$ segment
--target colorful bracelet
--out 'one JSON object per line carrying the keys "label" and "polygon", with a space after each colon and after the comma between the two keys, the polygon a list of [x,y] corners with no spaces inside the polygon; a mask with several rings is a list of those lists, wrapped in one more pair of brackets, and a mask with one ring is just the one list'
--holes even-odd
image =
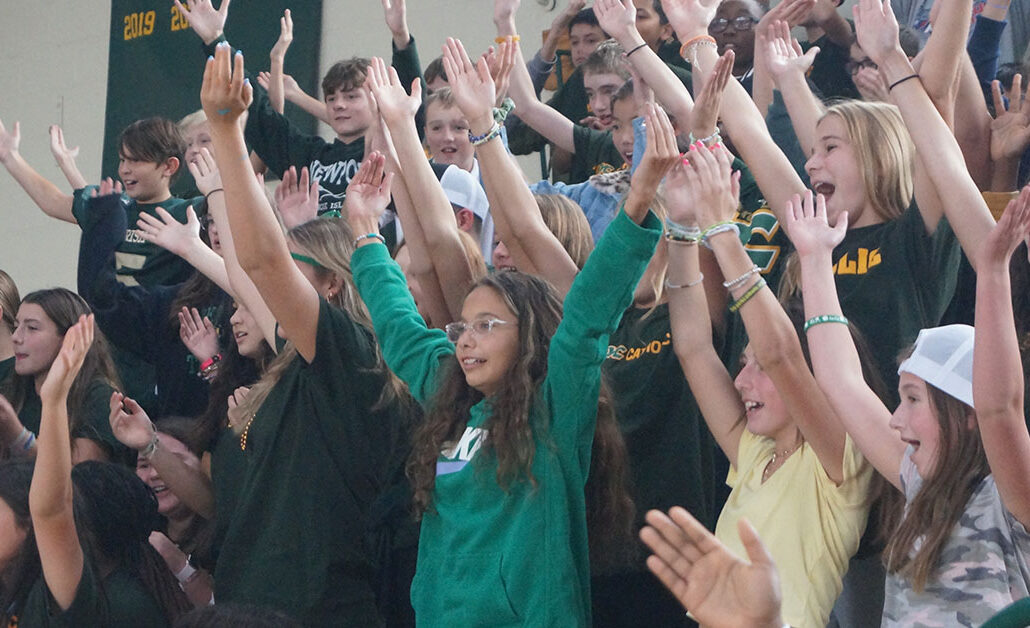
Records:
{"label": "colorful bracelet", "polygon": [[674,284],[669,281],[667,276],[664,283],[666,288],[671,289],[681,289],[693,287],[699,285],[703,283],[704,277],[703,273],[699,273],[699,277],[695,280],[682,284]]}
{"label": "colorful bracelet", "polygon": [[222,357],[218,352],[203,362],[199,367],[201,372],[208,370],[212,366],[217,363],[221,361]]}
{"label": "colorful bracelet", "polygon": [[680,56],[689,61],[691,60],[686,57],[699,45],[709,45],[717,49],[717,44],[715,39],[709,35],[699,35],[689,40],[680,47]]}
{"label": "colorful bracelet", "polygon": [[753,265],[751,269],[747,270],[744,274],[730,281],[723,282],[723,288],[732,289],[742,284],[753,274],[759,273],[761,269],[757,265]]}
{"label": "colorful bracelet", "polygon": [[736,312],[766,285],[765,278],[759,277],[758,281],[753,285],[743,294],[729,306],[729,312]]}
{"label": "colorful bracelet", "polygon": [[490,129],[484,135],[473,135],[471,131],[469,131],[469,141],[475,148],[500,136],[501,130],[501,126],[495,121]]}
{"label": "colorful bracelet", "polygon": [[830,314],[828,315],[822,315],[813,317],[806,320],[803,326],[803,331],[807,332],[813,326],[825,323],[839,323],[846,326],[850,324],[847,318],[841,315],[836,315]]}
{"label": "colorful bracelet", "polygon": [[695,226],[688,227],[680,224],[666,218],[664,235],[666,239],[674,242],[688,244],[695,244],[701,239],[701,230]]}
{"label": "colorful bracelet", "polygon": [[361,241],[368,239],[376,239],[385,245],[386,243],[385,237],[378,233],[371,232],[359,236],[354,240],[353,244],[356,248]]}
{"label": "colorful bracelet", "polygon": [[512,35],[510,36],[499,36],[495,38],[495,43],[500,44],[507,42],[520,42],[520,35]]}

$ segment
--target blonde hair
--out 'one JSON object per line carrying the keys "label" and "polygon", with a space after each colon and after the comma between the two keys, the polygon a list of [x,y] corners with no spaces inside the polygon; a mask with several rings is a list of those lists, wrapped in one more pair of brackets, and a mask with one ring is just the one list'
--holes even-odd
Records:
{"label": "blonde hair", "polygon": [[571,257],[577,268],[582,269],[594,247],[594,243],[589,224],[579,205],[565,196],[553,194],[535,194],[534,198],[545,223]]}
{"label": "blonde hair", "polygon": [[467,232],[459,230],[459,237],[466,257],[469,263],[472,273],[471,280],[473,283],[477,281],[488,274],[488,269],[480,245],[472,235]]}
{"label": "blonde hair", "polygon": [[7,328],[10,333],[13,333],[17,325],[16,317],[18,308],[21,301],[20,295],[17,286],[11,277],[4,271],[0,269],[0,308],[2,308],[2,322]]}
{"label": "blonde hair", "polygon": [[[365,328],[372,336],[372,324],[370,316],[355,287],[349,261],[354,250],[353,236],[347,221],[341,218],[315,218],[288,231],[288,237],[301,253],[310,257],[317,262],[316,273],[321,276],[333,274],[341,280],[340,291],[328,300],[331,305],[346,312],[352,320]],[[241,406],[241,414],[245,417],[253,417],[298,353],[294,345],[288,342],[284,348],[268,366],[261,378],[252,388]],[[385,381],[381,395],[373,409],[378,409],[398,399],[402,400],[408,397],[405,385],[386,367],[377,342],[372,341],[372,348],[376,365],[370,369],[381,373]],[[242,431],[246,422],[233,426],[238,433]]]}
{"label": "blonde hair", "polygon": [[207,118],[202,108],[197,110],[185,116],[176,123],[181,133],[185,134],[193,128],[201,125],[207,123]]}
{"label": "blonde hair", "polygon": [[846,127],[849,140],[854,150],[868,201],[881,221],[889,221],[900,217],[912,202],[914,191],[913,177],[915,152],[914,146],[897,107],[888,104],[851,100],[846,100],[834,104],[827,109],[820,122],[830,115],[839,117]]}
{"label": "blonde hair", "polygon": [[445,108],[450,108],[457,107],[457,103],[450,87],[442,87],[431,92],[424,98],[423,111],[427,110],[430,104],[437,103]]}

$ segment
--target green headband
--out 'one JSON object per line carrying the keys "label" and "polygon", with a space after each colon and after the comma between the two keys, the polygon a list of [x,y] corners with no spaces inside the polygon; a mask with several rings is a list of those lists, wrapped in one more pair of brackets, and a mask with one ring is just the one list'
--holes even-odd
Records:
{"label": "green headband", "polygon": [[302,254],[291,252],[290,254],[292,259],[306,263],[316,268],[325,269],[323,265],[313,258]]}

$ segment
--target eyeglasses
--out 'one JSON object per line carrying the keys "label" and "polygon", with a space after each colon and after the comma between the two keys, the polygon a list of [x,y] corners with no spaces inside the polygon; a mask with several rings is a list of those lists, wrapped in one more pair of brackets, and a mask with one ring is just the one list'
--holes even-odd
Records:
{"label": "eyeglasses", "polygon": [[874,70],[878,70],[878,65],[869,58],[865,58],[860,60],[850,60],[845,63],[844,67],[848,74],[853,76],[858,73],[861,69],[866,68]]}
{"label": "eyeglasses", "polygon": [[447,324],[444,328],[448,338],[451,342],[456,344],[466,331],[470,331],[477,336],[483,336],[489,334],[495,326],[502,325],[513,324],[511,322],[502,320],[495,318],[477,319],[470,322],[454,322]]}
{"label": "eyeglasses", "polygon": [[714,19],[709,25],[708,30],[712,33],[719,33],[723,32],[732,24],[734,30],[739,32],[751,30],[756,21],[752,16],[739,16],[733,19],[719,18]]}

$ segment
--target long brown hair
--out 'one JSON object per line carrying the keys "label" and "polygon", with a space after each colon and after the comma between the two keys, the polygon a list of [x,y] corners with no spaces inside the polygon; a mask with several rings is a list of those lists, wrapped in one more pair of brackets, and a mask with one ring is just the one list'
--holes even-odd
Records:
{"label": "long brown hair", "polygon": [[[910,580],[915,591],[922,592],[931,575],[938,567],[943,549],[960,517],[964,512],[973,493],[990,471],[986,456],[975,422],[973,408],[931,385],[926,384],[930,406],[940,426],[940,437],[937,457],[932,474],[923,483],[891,537],[884,554],[886,567],[890,573],[898,573]],[[915,549],[918,540],[920,548]]]}
{"label": "long brown hair", "polygon": [[17,310],[20,299],[19,293],[16,285],[12,278],[4,271],[0,269],[0,309],[2,309],[2,314],[0,314],[0,324],[4,325],[11,334],[17,326],[16,317]]}
{"label": "long brown hair", "polygon": [[[75,434],[84,419],[82,412],[89,389],[94,382],[100,381],[116,389],[120,388],[119,380],[106,339],[100,330],[96,328],[94,339],[81,368],[70,389],[67,402],[71,433]],[[52,288],[33,292],[25,296],[21,304],[37,304],[56,326],[58,335],[63,337],[69,328],[77,322],[80,316],[91,314],[91,309],[82,297],[64,288]],[[20,412],[26,401],[34,391],[34,377],[15,374],[11,378],[11,403],[16,412]]]}
{"label": "long brown hair", "polygon": [[[363,326],[372,335],[371,318],[357,291],[350,266],[350,259],[354,249],[353,236],[346,219],[326,217],[317,218],[297,226],[289,231],[288,236],[295,246],[318,263],[315,269],[320,279],[333,274],[342,280],[340,290],[329,302],[349,315],[351,319]],[[253,386],[241,407],[241,415],[250,417],[254,416],[274,386],[298,353],[294,345],[288,342],[275,359],[268,365],[259,381]],[[381,409],[394,402],[409,403],[410,397],[404,384],[386,366],[377,342],[371,342],[370,346],[375,362],[372,370],[382,375],[384,384],[380,397],[372,409]],[[243,424],[233,428],[242,432]]]}
{"label": "long brown hair", "polygon": [[[539,401],[540,388],[546,377],[550,342],[562,318],[562,304],[554,288],[542,279],[516,271],[491,274],[475,283],[470,290],[488,286],[499,295],[518,320],[519,355],[505,377],[502,387],[491,400],[491,415],[487,423],[489,434],[476,461],[484,461],[490,453],[497,458],[496,482],[506,490],[516,481],[525,481],[535,488],[539,484],[531,470],[536,451],[536,441],[546,442],[551,417],[542,417],[542,424],[537,424],[531,410]],[[591,466],[585,491],[591,556],[600,562],[606,555],[601,548],[630,532],[635,511],[626,486],[628,475],[625,445],[604,385],[599,400]],[[451,355],[442,366],[441,383],[429,404],[426,415],[413,436],[413,450],[406,469],[412,485],[416,515],[420,517],[431,508],[436,476],[436,462],[445,443],[457,441],[467,424],[472,406],[483,399],[483,394],[468,385],[457,359]]]}

